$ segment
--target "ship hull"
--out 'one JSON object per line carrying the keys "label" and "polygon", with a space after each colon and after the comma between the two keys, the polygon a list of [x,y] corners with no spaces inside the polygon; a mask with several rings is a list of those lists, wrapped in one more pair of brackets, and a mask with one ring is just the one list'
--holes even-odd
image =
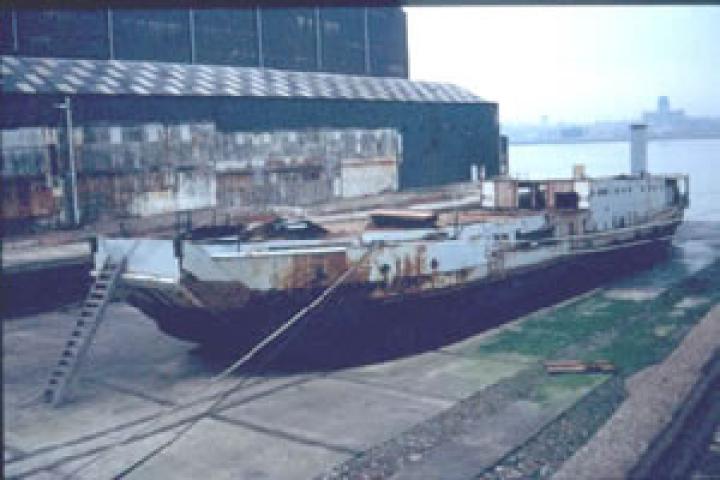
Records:
{"label": "ship hull", "polygon": [[[372,294],[378,287],[371,283],[342,285],[324,302],[290,329],[279,342],[284,343],[281,362],[284,366],[301,365],[305,368],[333,368],[361,362],[371,362],[437,348],[498,325],[541,307],[548,306],[601,285],[608,281],[652,265],[666,257],[671,247],[667,230],[663,236],[638,245],[619,246],[609,250],[566,257],[545,264],[510,272],[504,276],[483,279],[446,288],[375,299]],[[128,292],[127,300],[156,321],[162,331],[178,338],[224,350],[240,351],[249,349],[321,294],[324,289],[296,291],[253,292],[243,307],[212,311],[198,307],[180,307],[164,300],[158,289],[135,287]]]}

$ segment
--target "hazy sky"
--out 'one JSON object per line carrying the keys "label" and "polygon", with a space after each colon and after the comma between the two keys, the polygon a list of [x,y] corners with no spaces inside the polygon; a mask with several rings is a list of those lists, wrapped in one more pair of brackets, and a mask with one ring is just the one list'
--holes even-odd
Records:
{"label": "hazy sky", "polygon": [[720,6],[626,7],[407,7],[410,65],[410,74],[413,79],[452,82],[467,88],[480,96],[500,103],[501,122],[537,122],[543,114],[552,121],[628,120],[655,106],[657,95],[669,95],[672,108],[683,108],[691,115],[720,115]]}

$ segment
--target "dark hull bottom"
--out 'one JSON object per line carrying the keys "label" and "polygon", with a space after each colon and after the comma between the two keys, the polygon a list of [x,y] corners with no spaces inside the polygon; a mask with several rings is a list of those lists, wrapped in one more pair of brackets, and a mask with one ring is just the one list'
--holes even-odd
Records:
{"label": "dark hull bottom", "polygon": [[[382,361],[438,348],[499,325],[540,308],[545,307],[602,285],[606,282],[646,268],[669,255],[670,241],[657,241],[652,243],[616,251],[591,254],[494,282],[473,286],[431,297],[411,297],[390,303],[369,302],[356,292],[339,290],[319,308],[299,322],[268,348],[261,361],[272,361],[273,367],[284,370],[329,369]],[[154,319],[162,330],[173,336],[203,344],[208,352],[236,354],[250,348],[312,300],[311,296],[297,305],[279,301],[271,311],[242,312],[226,312],[221,316],[213,316],[204,311],[161,307],[157,303],[129,300]]]}

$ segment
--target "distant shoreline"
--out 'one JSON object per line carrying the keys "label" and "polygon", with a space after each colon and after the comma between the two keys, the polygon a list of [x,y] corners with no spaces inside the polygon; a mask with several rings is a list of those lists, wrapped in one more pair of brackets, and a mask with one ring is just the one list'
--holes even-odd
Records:
{"label": "distant shoreline", "polygon": [[[577,144],[612,143],[625,142],[629,142],[629,137],[616,137],[614,138],[589,138],[567,139],[526,140],[513,141],[511,137],[508,143],[512,146],[525,145],[554,145]],[[709,134],[664,136],[649,137],[648,141],[652,142],[657,141],[671,141],[694,140],[703,140],[720,139],[720,133]]]}

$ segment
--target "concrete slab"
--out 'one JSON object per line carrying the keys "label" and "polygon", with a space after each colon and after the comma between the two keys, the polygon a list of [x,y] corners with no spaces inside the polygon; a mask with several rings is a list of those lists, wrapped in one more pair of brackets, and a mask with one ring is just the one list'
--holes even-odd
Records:
{"label": "concrete slab", "polygon": [[134,422],[158,414],[166,409],[154,403],[136,397],[120,394],[101,386],[83,384],[75,403],[67,404],[55,409],[43,403],[21,408],[5,409],[4,427],[8,443],[28,453],[51,449],[116,428],[120,425]]}
{"label": "concrete slab", "polygon": [[348,457],[349,455],[312,446],[303,445],[274,436],[249,430],[244,430],[224,422],[211,419],[204,419],[189,433],[167,451],[127,477],[133,480],[167,478],[168,472],[172,472],[172,478],[185,479],[211,478],[216,479],[272,479],[276,480],[310,478],[317,472],[323,470]]}
{"label": "concrete slab", "polygon": [[453,403],[425,399],[421,397],[415,399],[383,389],[324,378],[286,389],[275,394],[222,412],[223,417],[246,422],[266,428],[313,439],[320,443],[357,450],[365,449],[396,434],[450,406]]}
{"label": "concrete slab", "polygon": [[430,352],[385,363],[353,368],[331,375],[332,378],[395,389],[426,397],[451,400],[459,400],[504,378],[511,376],[527,366],[526,358],[507,356],[507,357],[488,355],[471,358],[440,352]]}
{"label": "concrete slab", "polygon": [[89,480],[103,478],[116,478],[118,474],[149,452],[171,439],[182,427],[176,428],[153,435],[133,443],[114,449],[111,454],[97,454],[93,453],[79,456],[61,465],[42,471],[51,472],[58,475],[62,478],[69,478],[81,480]]}

